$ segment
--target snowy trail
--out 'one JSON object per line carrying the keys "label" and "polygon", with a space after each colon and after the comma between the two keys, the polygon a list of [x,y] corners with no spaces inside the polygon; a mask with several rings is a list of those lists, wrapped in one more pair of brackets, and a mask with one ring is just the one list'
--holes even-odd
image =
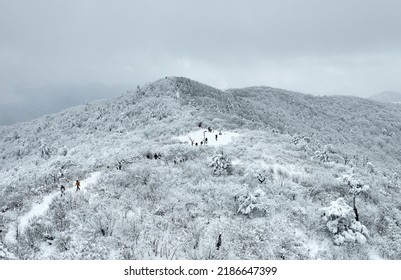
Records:
{"label": "snowy trail", "polygon": [[[49,206],[55,198],[55,197],[60,196],[60,191],[57,191],[45,196],[41,202],[33,205],[30,211],[23,215],[19,220],[19,230],[22,234],[32,218],[42,216],[49,208]],[[87,179],[80,181],[81,185],[80,184],[81,192],[85,193],[89,187],[93,186],[97,181],[100,172],[93,172]],[[16,228],[14,224],[9,226],[9,230],[5,236],[5,240],[9,243],[16,243],[17,241],[15,237],[16,235]],[[73,187],[67,188],[65,192],[75,192],[76,186],[71,186]]]}

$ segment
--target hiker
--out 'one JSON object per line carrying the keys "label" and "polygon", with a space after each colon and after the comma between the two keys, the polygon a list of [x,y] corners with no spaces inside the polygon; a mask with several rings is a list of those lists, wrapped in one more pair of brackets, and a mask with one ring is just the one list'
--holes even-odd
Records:
{"label": "hiker", "polygon": [[202,142],[201,140],[200,145],[203,145],[203,141]]}
{"label": "hiker", "polygon": [[80,190],[80,181],[78,180],[76,180],[75,185],[77,187],[76,191]]}
{"label": "hiker", "polygon": [[198,143],[196,141],[195,146],[198,146]]}
{"label": "hiker", "polygon": [[61,193],[61,196],[63,196],[65,191],[65,186],[61,185],[60,189]]}
{"label": "hiker", "polygon": [[205,139],[205,144],[207,144],[208,140],[207,136]]}
{"label": "hiker", "polygon": [[217,141],[218,135],[216,133],[215,137],[216,142]]}

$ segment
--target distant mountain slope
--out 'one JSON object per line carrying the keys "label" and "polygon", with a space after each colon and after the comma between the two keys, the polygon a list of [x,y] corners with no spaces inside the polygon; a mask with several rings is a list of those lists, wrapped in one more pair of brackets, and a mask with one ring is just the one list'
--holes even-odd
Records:
{"label": "distant mountain slope", "polygon": [[32,88],[16,88],[13,94],[20,101],[9,104],[0,104],[0,125],[7,125],[14,124],[18,122],[27,121],[49,114],[53,114],[65,109],[99,99],[110,98],[119,95],[127,89],[128,85],[115,85],[111,86],[99,84],[86,84],[88,85],[74,86],[48,86]]}
{"label": "distant mountain slope", "polygon": [[[183,77],[169,77],[147,84],[113,99],[96,101],[28,122],[0,127],[0,239],[4,245],[0,246],[0,259],[317,259],[367,259],[372,258],[401,259],[401,123],[401,105],[379,103],[366,99],[342,96],[320,97],[267,87],[255,87],[223,91]],[[198,142],[202,137],[202,131],[208,131],[209,141],[218,141],[211,145],[191,145],[190,137]],[[82,191],[76,191],[73,184],[77,179],[82,180]],[[61,197],[60,184],[66,187],[66,194]]]}
{"label": "distant mountain slope", "polygon": [[396,92],[390,91],[384,91],[380,93],[375,95],[370,96],[369,99],[371,99],[379,102],[390,103],[401,103],[401,94]]}

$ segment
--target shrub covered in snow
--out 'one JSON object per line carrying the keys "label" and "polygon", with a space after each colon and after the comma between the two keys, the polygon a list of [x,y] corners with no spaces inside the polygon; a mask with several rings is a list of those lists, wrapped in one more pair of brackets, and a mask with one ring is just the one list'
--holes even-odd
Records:
{"label": "shrub covered in snow", "polygon": [[348,191],[352,196],[356,196],[364,192],[365,192],[369,191],[370,187],[367,185],[362,183],[361,179],[357,178],[354,174],[349,174],[345,175],[340,178],[344,184],[345,183],[349,188]]}
{"label": "shrub covered in snow", "polygon": [[236,199],[238,203],[238,208],[237,213],[240,213],[245,215],[254,216],[263,216],[266,214],[266,210],[263,204],[263,199],[266,195],[264,191],[260,189],[258,189],[253,192],[249,191],[248,192],[244,194],[240,194],[236,196]]}
{"label": "shrub covered in snow", "polygon": [[366,227],[356,220],[354,213],[353,208],[349,206],[343,198],[339,198],[335,201],[331,202],[330,206],[321,209],[322,213],[322,219],[326,224],[329,231],[332,235],[334,239],[334,243],[337,245],[341,245],[345,242],[354,242],[365,243],[367,239],[369,233]]}
{"label": "shrub covered in snow", "polygon": [[213,173],[215,176],[230,175],[232,174],[232,166],[231,161],[226,155],[222,154],[218,154],[214,156],[213,155],[212,161],[209,166],[213,168]]}
{"label": "shrub covered in snow", "polygon": [[335,153],[333,148],[332,145],[325,145],[322,150],[319,150],[315,151],[315,154],[313,158],[318,160],[322,162],[326,162],[331,161],[331,158]]}

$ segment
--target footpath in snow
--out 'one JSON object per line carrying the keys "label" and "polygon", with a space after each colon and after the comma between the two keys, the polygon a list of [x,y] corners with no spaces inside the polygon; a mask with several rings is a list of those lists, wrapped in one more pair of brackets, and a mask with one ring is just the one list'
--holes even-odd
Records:
{"label": "footpath in snow", "polygon": [[[24,232],[29,223],[32,218],[42,216],[49,208],[49,206],[56,197],[61,195],[61,191],[57,191],[45,196],[41,202],[33,205],[30,211],[23,215],[19,220],[19,228],[20,234]],[[96,183],[100,172],[93,172],[87,179],[80,181],[80,186],[81,192],[85,192],[92,186]],[[9,226],[9,230],[5,236],[5,240],[6,242],[15,244],[17,242],[16,237],[16,226],[13,222],[13,224]],[[67,187],[65,192],[75,192],[77,187],[73,186],[71,187]]]}
{"label": "footpath in snow", "polygon": [[[234,138],[239,136],[239,134],[234,132],[225,131],[219,132],[220,131],[209,132],[208,130],[202,129],[201,130],[190,132],[187,135],[175,137],[176,140],[177,138],[180,142],[187,143],[192,146],[192,140],[194,146],[195,146],[197,142],[200,146],[202,141],[204,144],[206,137],[207,139],[207,145],[210,146],[215,146],[226,145],[232,142]],[[217,141],[216,138],[216,134],[217,136]]]}

